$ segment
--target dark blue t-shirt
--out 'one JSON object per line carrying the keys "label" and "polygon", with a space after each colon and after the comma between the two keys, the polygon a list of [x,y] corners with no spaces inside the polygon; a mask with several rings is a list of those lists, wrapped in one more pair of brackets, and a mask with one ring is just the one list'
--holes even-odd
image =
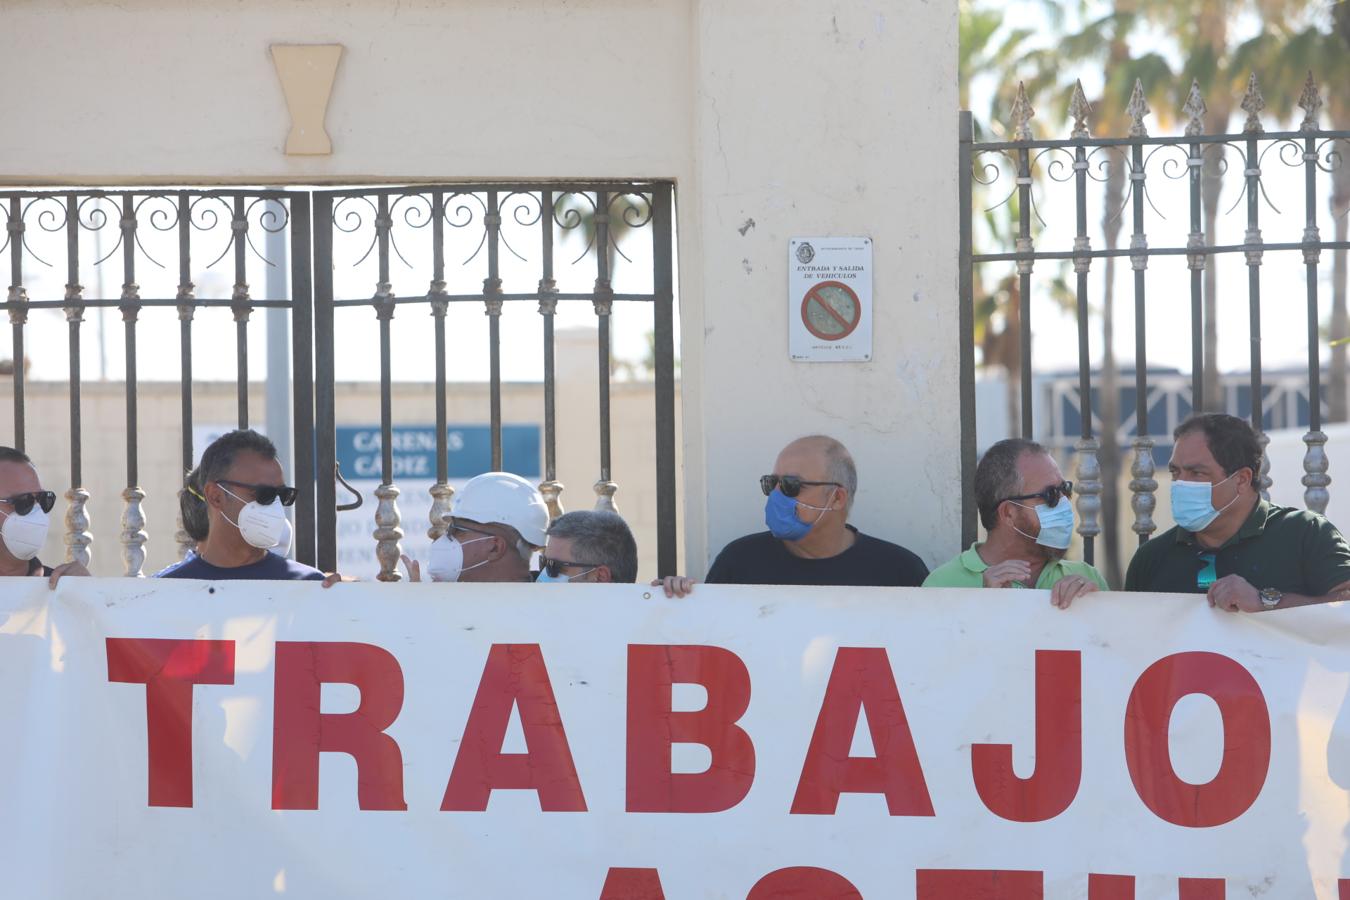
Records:
{"label": "dark blue t-shirt", "polygon": [[226,568],[214,566],[195,554],[190,554],[182,561],[165,568],[153,577],[160,578],[181,578],[207,580],[323,580],[325,576],[320,570],[287,559],[269,551],[257,562],[240,567]]}

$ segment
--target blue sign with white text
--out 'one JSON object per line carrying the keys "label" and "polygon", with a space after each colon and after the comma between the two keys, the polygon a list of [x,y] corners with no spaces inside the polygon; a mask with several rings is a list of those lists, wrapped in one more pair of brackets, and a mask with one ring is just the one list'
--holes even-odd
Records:
{"label": "blue sign with white text", "polygon": [[[400,426],[392,428],[393,481],[434,481],[437,475],[436,454],[436,430],[434,426]],[[337,460],[344,476],[350,479],[381,480],[381,429],[377,426],[336,426]],[[492,470],[491,429],[486,425],[449,425],[447,432],[448,478],[453,481],[466,479]],[[537,425],[502,425],[503,470],[528,478],[539,478],[541,470],[541,428]]]}

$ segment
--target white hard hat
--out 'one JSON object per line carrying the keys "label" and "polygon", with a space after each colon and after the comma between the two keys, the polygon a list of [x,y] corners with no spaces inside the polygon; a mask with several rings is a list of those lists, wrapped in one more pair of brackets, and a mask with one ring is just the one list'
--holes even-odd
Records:
{"label": "white hard hat", "polygon": [[503,472],[489,472],[471,478],[452,498],[450,516],[485,524],[503,524],[515,529],[526,542],[536,547],[544,547],[550,518],[547,507],[541,495],[534,485],[517,475]]}

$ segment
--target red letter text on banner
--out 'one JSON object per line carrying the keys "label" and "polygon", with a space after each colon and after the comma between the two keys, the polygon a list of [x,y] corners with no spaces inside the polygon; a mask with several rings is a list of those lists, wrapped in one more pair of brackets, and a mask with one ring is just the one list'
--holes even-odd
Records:
{"label": "red letter text on banner", "polygon": [[[492,645],[441,806],[442,811],[485,811],[492,789],[524,789],[537,791],[542,811],[586,812],[586,805],[540,648],[537,644],[514,645],[496,644]],[[505,754],[501,752],[512,710],[518,706],[527,752],[523,754]]]}
{"label": "red letter text on banner", "polygon": [[600,896],[600,900],[665,900],[658,872],[655,868],[610,868]]}
{"label": "red letter text on banner", "polygon": [[1135,900],[1135,876],[1096,874],[1090,874],[1088,884],[1088,900]]}
{"label": "red letter text on banner", "polygon": [[[1260,688],[1249,672],[1230,657],[1208,652],[1188,652],[1171,655],[1151,665],[1136,682],[1127,705],[1124,736],[1128,769],[1139,797],[1158,817],[1177,826],[1210,827],[1226,824],[1242,814],[1254,803],[1264,784],[1270,762],[1271,740],[1269,714]],[[1182,697],[1196,693],[1206,694],[1217,703],[1223,720],[1224,743],[1221,766],[1213,780],[1201,786],[1181,781],[1172,767],[1169,748],[1169,726],[1173,708]]]}
{"label": "red letter text on banner", "polygon": [[[403,703],[404,685],[400,664],[388,651],[370,644],[335,642],[280,642],[276,643],[272,809],[318,809],[319,759],[320,752],[345,752],[356,760],[359,808],[365,810],[404,810],[402,757],[398,745],[385,731],[396,719]],[[324,714],[320,712],[322,683],[349,683],[360,689],[359,708],[348,714]]]}
{"label": "red letter text on banner", "polygon": [[[934,816],[934,810],[885,648],[844,648],[838,650],[792,805],[791,814],[835,814],[840,793],[883,793],[891,816]],[[876,757],[849,757],[860,713],[865,712]]]}
{"label": "red letter text on banner", "polygon": [[194,684],[234,684],[235,645],[234,641],[106,638],[108,679],[112,682],[145,684],[148,746],[148,802],[150,806],[173,807],[193,807],[192,756],[192,697]]}
{"label": "red letter text on banner", "polygon": [[1008,900],[1043,900],[1043,873],[1039,871],[962,870],[929,870],[921,869],[916,871],[916,900]]}
{"label": "red letter text on banner", "polygon": [[833,871],[811,867],[791,867],[777,870],[766,875],[756,883],[747,896],[746,900],[788,900],[793,897],[808,900],[863,900],[862,895],[854,885]]}
{"label": "red letter text on banner", "polygon": [[[708,646],[630,645],[628,658],[627,763],[627,812],[709,813],[728,809],[739,803],[750,789],[755,772],[755,752],[750,738],[736,723],[748,708],[751,689],[750,676],[742,659],[726,649]],[[672,774],[672,744],[695,743],[709,747],[712,763],[707,771],[695,774]],[[708,704],[698,712],[672,712],[672,684],[691,682],[705,687]]]}
{"label": "red letter text on banner", "polygon": [[971,749],[972,769],[975,786],[986,807],[1000,817],[1016,822],[1039,822],[1055,818],[1068,808],[1078,791],[1082,767],[1081,654],[1077,651],[1038,651],[1036,655],[1035,745],[1035,768],[1030,778],[1020,779],[1013,771],[1012,746],[1007,744],[974,744]]}

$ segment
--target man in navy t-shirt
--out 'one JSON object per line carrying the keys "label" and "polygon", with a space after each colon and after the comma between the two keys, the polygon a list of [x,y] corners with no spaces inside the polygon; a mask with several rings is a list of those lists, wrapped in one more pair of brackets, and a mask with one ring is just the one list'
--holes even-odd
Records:
{"label": "man in navy t-shirt", "polygon": [[285,484],[274,445],[264,436],[251,430],[235,430],[220,437],[207,448],[179,496],[184,528],[198,543],[195,553],[158,573],[155,577],[212,580],[296,580],[337,581],[337,575],[327,579],[322,571],[284,558],[292,534],[283,509],[295,502],[296,489]]}
{"label": "man in navy t-shirt", "polygon": [[849,452],[838,440],[818,434],[793,441],[779,455],[772,473],[761,478],[761,489],[767,497],[765,517],[769,530],[734,540],[720,552],[705,578],[708,584],[834,585],[839,586],[919,586],[929,573],[921,558],[903,547],[861,533],[846,522],[857,487],[856,468]]}

